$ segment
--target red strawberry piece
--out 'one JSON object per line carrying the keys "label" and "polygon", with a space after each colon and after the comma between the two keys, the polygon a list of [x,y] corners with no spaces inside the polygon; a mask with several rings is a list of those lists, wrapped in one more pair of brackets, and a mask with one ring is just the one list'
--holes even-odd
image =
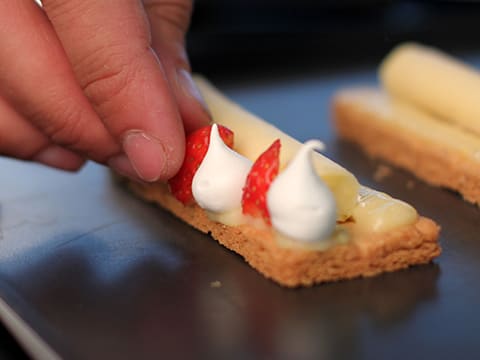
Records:
{"label": "red strawberry piece", "polygon": [[243,190],[242,203],[242,208],[243,214],[250,215],[254,217],[261,217],[270,225],[271,225],[269,212],[267,207],[266,196],[268,190],[272,182],[279,172],[279,159],[281,143],[279,139],[276,139],[265,152],[260,155],[253,165],[247,177],[246,183]]}
{"label": "red strawberry piece", "polygon": [[[191,188],[194,175],[204,158],[208,149],[212,124],[189,133],[186,137],[186,148],[184,161],[180,169],[176,175],[168,181],[171,193],[180,201],[184,204],[187,204],[193,201],[193,197]],[[219,134],[227,146],[231,148],[233,147],[233,132],[224,126],[218,125]]]}

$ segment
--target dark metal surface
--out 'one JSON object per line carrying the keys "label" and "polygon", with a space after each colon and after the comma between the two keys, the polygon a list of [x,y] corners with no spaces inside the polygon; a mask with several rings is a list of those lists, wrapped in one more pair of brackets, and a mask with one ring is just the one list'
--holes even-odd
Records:
{"label": "dark metal surface", "polygon": [[219,85],[231,97],[301,140],[314,137],[326,140],[327,154],[354,172],[362,182],[414,204],[420,212],[437,220],[443,227],[441,241],[444,251],[436,263],[369,279],[361,279],[294,290],[284,289],[265,279],[245,264],[241,258],[157,208],[140,201],[111,180],[107,170],[91,164],[77,174],[72,175],[30,164],[0,158],[0,296],[61,355],[68,358],[156,359],[161,358],[278,358],[355,359],[445,358],[476,353],[479,349],[480,311],[476,310],[480,302],[480,211],[451,192],[427,187],[399,169],[380,183],[373,178],[377,163],[364,157],[357,148],[335,139],[328,120],[329,99],[335,89],[352,83],[375,83],[374,71],[358,71],[343,74],[313,73],[306,75]]}

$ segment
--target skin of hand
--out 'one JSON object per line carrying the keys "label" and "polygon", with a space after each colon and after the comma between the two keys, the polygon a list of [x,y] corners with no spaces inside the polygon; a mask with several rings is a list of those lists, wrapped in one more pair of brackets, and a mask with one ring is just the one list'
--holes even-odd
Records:
{"label": "skin of hand", "polygon": [[109,166],[120,174],[146,182],[169,179],[178,171],[184,158],[185,133],[208,123],[211,118],[203,100],[191,77],[184,41],[192,10],[192,0],[43,0],[41,7],[32,0],[0,1],[0,155],[34,161],[65,170],[78,170],[87,159]]}

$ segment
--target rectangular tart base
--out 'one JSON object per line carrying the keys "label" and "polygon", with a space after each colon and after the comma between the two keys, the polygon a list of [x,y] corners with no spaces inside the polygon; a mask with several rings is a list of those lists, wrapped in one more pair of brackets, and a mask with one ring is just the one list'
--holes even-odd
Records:
{"label": "rectangular tart base", "polygon": [[[399,115],[391,100],[382,90],[373,88],[352,88],[339,92],[335,97],[333,103],[333,120],[339,136],[360,146],[369,156],[383,159],[399,167],[407,170],[430,185],[444,187],[459,192],[465,200],[475,204],[480,204],[480,161],[473,156],[460,151],[454,147],[438,139],[432,134],[427,134],[415,130],[415,126],[406,126],[402,121],[415,121],[415,118],[403,119],[404,114]],[[456,133],[463,138],[472,136],[452,127],[451,134]],[[443,128],[449,125],[438,124]]]}
{"label": "rectangular tart base", "polygon": [[190,225],[204,233],[209,234],[222,245],[239,254],[254,268],[266,277],[286,287],[310,286],[317,283],[372,276],[382,273],[406,268],[412,265],[428,263],[440,254],[440,248],[437,241],[439,232],[439,226],[431,220],[420,216],[415,223],[387,233],[365,234],[351,233],[351,238],[348,243],[334,246],[324,251],[313,251],[295,248],[283,248],[278,245],[274,236],[269,229],[262,230],[249,225],[229,226],[210,220],[205,211],[196,205],[184,206],[171,195],[166,185],[161,183],[145,185],[126,181],[130,189],[144,200],[156,203]]}

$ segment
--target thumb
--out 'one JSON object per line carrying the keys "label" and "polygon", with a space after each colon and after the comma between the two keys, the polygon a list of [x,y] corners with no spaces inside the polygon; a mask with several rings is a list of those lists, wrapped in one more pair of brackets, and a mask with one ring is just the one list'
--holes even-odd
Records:
{"label": "thumb", "polygon": [[185,48],[185,34],[188,29],[193,6],[193,0],[144,0],[144,5],[147,12],[150,23],[152,36],[152,47],[160,59],[173,92],[175,96],[184,125],[187,132],[208,124],[211,121],[210,114],[198,88],[192,78],[190,66]]}
{"label": "thumb", "polygon": [[107,1],[85,0],[42,0],[45,11],[61,42],[81,88],[110,134],[121,146],[123,152],[110,157],[107,162],[113,168],[119,172],[149,182],[171,178],[178,170],[183,160],[185,147],[184,131],[177,105],[169,84],[157,56],[151,48],[149,23],[146,18],[143,5],[140,1],[124,0]]}

